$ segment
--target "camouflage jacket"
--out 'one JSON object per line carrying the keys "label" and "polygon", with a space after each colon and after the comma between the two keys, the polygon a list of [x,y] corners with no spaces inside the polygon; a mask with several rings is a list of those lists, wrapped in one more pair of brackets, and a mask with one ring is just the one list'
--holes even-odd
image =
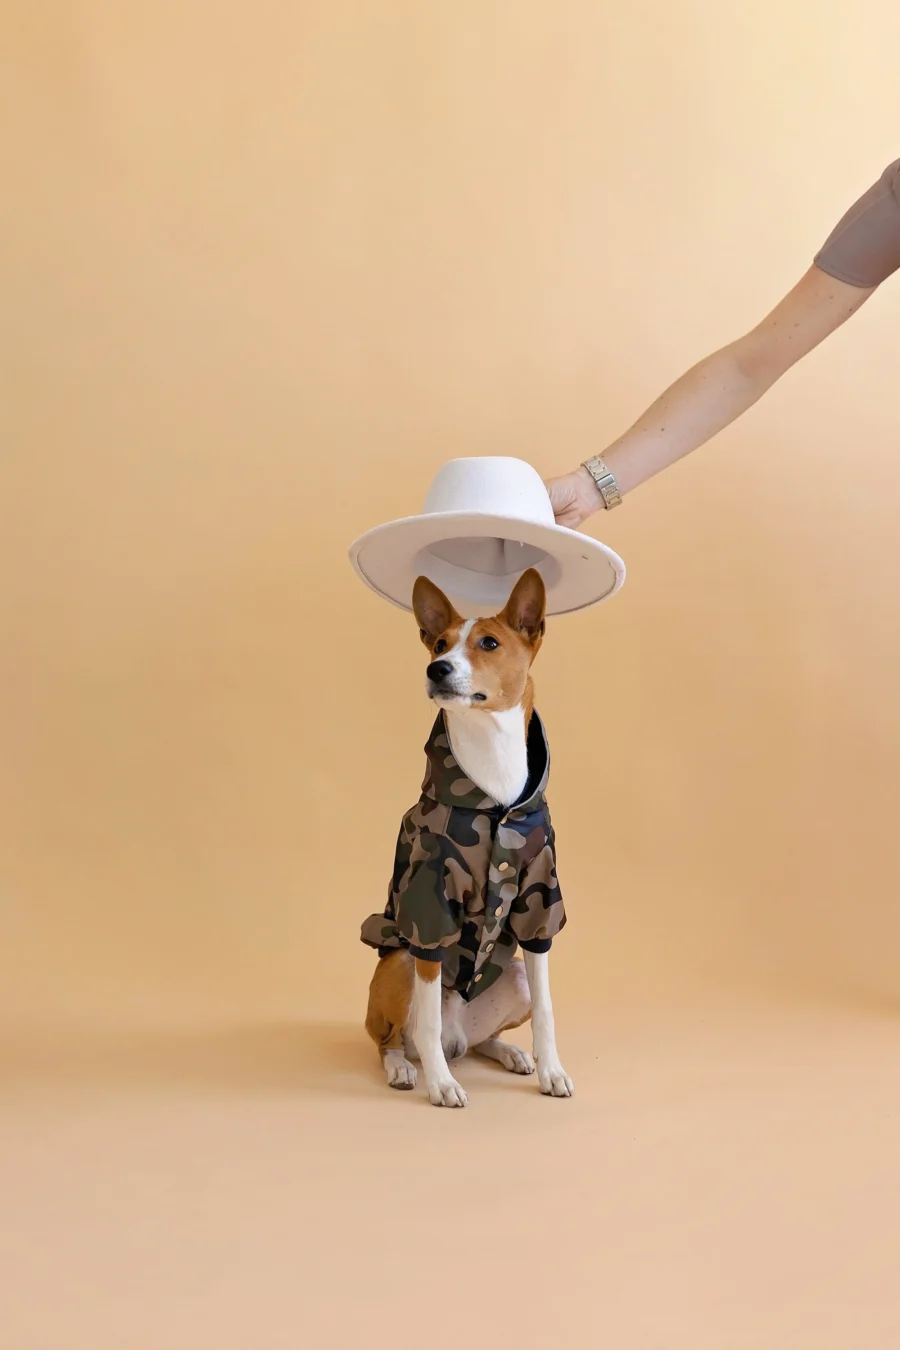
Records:
{"label": "camouflage jacket", "polygon": [[442,962],[442,984],[455,989],[467,1000],[488,989],[510,963],[519,945],[530,951],[546,951],[566,920],[556,873],[554,832],[544,794],[549,774],[549,749],[543,724],[535,712],[528,728],[529,779],[520,801],[506,809],[484,794],[464,773],[452,752],[443,713],[439,714],[426,747],[428,766],[419,801],[403,818],[397,843],[394,870],[385,912],[372,915],[362,924],[361,939],[384,955],[403,947],[417,957]]}

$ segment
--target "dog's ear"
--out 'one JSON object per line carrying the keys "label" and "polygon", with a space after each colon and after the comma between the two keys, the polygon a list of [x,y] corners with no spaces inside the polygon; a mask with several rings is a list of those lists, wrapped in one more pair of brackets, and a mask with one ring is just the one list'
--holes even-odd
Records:
{"label": "dog's ear", "polygon": [[421,637],[426,646],[431,646],[437,638],[453,624],[461,622],[460,617],[442,591],[423,575],[416,579],[413,590],[413,610],[418,623]]}
{"label": "dog's ear", "polygon": [[534,646],[543,636],[545,629],[546,592],[542,577],[534,568],[525,571],[516,584],[510,596],[505,609],[499,617],[511,628],[522,635]]}

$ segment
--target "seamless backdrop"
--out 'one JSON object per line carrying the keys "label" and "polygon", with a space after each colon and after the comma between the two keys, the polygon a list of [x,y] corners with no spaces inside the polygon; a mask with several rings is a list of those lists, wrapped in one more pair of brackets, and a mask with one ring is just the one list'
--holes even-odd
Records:
{"label": "seamless backdrop", "polygon": [[[364,4],[148,7],[83,1],[6,7],[3,22],[2,394],[2,872],[4,1003],[40,1009],[246,1000],[338,1016],[357,1007],[368,956],[356,947],[356,923],[383,893],[398,815],[416,793],[429,714],[419,690],[421,658],[411,623],[361,589],[344,559],[346,544],[371,523],[416,510],[439,462],[459,454],[512,453],[556,473],[614,437],[681,369],[756,321],[798,276],[839,213],[895,154],[898,101],[889,50],[899,22],[889,7],[866,2],[859,13],[882,38],[848,66],[849,17],[836,10],[811,33],[803,4],[724,12],[702,0],[677,6]],[[553,797],[573,926],[560,955],[569,989],[593,996],[597,960],[606,984],[741,982],[896,994],[900,665],[897,354],[900,284],[887,284],[866,310],[712,446],[595,523],[630,566],[627,588],[607,606],[554,624],[536,675],[555,754]]]}

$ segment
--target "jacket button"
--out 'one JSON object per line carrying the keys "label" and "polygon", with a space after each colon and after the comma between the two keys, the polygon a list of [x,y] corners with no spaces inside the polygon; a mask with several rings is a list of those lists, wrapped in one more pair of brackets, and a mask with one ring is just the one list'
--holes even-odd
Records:
{"label": "jacket button", "polygon": [[508,862],[504,861],[499,864],[498,870],[503,871],[508,870],[509,866]]}
{"label": "jacket button", "polygon": [[495,915],[499,917],[503,912],[503,906],[498,906],[495,910]]}
{"label": "jacket button", "polygon": [[485,954],[489,954],[493,950],[495,943],[491,942],[484,947]]}
{"label": "jacket button", "polygon": [[483,974],[479,973],[474,976],[474,982],[478,982],[482,979],[482,975]]}

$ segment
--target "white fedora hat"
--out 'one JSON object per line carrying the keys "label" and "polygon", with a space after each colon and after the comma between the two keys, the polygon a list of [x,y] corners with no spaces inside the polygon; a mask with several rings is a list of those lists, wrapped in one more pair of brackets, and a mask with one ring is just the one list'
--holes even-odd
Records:
{"label": "white fedora hat", "polygon": [[423,574],[446,593],[465,618],[502,608],[517,577],[532,566],[541,573],[547,590],[547,614],[561,614],[585,608],[613,595],[625,581],[625,566],[615,552],[588,535],[557,525],[547,491],[538,473],[530,464],[512,457],[457,458],[443,465],[433,480],[422,513],[378,526],[355,541],[349,554],[353,569],[372,590],[401,608],[411,610],[414,579]]}

